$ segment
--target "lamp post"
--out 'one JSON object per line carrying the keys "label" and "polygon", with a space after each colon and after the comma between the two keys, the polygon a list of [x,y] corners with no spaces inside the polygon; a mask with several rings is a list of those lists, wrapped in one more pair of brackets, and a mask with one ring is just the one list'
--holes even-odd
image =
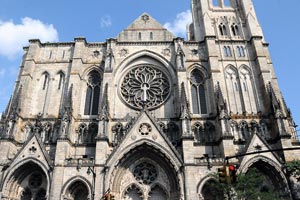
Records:
{"label": "lamp post", "polygon": [[91,166],[88,166],[87,174],[90,175],[92,172],[93,177],[92,186],[92,200],[94,200],[95,194],[95,184],[96,174],[94,164],[91,168]]}

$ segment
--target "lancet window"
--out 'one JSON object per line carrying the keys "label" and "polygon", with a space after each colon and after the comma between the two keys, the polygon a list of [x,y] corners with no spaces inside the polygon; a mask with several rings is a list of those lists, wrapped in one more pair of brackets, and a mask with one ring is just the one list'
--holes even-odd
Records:
{"label": "lancet window", "polygon": [[97,115],[98,113],[99,104],[100,98],[100,94],[101,78],[98,72],[96,71],[92,71],[89,75],[87,80],[87,84],[86,97],[84,114],[87,115]]}
{"label": "lancet window", "polygon": [[193,108],[193,113],[196,114],[207,114],[206,92],[205,84],[205,80],[203,75],[201,71],[197,69],[194,69],[191,73],[191,83],[190,81],[191,87],[192,102]]}

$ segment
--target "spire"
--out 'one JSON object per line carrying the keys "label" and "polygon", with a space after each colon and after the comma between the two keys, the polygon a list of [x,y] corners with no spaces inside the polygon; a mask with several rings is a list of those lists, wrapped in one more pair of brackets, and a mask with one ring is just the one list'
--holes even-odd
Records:
{"label": "spire", "polygon": [[182,82],[181,85],[181,118],[183,119],[185,118],[190,119],[190,116],[189,103],[187,99],[185,88],[184,82]]}
{"label": "spire", "polygon": [[98,116],[100,120],[108,121],[109,117],[109,110],[108,93],[108,85],[106,82],[102,98],[102,101],[100,107]]}

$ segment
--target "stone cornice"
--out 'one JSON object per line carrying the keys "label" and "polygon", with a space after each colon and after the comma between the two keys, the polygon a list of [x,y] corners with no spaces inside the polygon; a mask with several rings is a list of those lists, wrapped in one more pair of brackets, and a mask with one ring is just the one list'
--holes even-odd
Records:
{"label": "stone cornice", "polygon": [[119,46],[145,46],[160,45],[173,45],[173,42],[171,41],[141,41],[139,42],[117,42],[116,45]]}

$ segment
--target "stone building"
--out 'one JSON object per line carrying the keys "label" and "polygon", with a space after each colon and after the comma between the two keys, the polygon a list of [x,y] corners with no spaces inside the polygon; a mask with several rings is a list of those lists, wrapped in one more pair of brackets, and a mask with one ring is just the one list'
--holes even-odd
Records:
{"label": "stone building", "polygon": [[225,157],[258,151],[257,154],[230,159],[230,163],[239,164],[238,173],[244,173],[251,168],[256,168],[266,177],[262,186],[278,191],[282,199],[291,199],[297,190],[292,177],[287,177],[282,169],[284,164],[299,157],[300,151],[283,151],[259,153],[259,151],[295,147],[299,146],[291,113],[285,103],[278,86],[268,49],[251,0],[231,0],[231,6],[225,6],[223,0],[219,0],[219,5],[213,5],[211,0],[191,0],[193,21],[187,28],[187,40],[175,36],[145,12],[116,37],[97,43],[88,43],[85,38],[75,38],[73,42],[57,43],[42,43],[38,40],[29,40],[29,46],[24,48],[24,54],[14,91],[6,110],[1,118],[0,129],[1,136],[0,145],[0,198],[8,200],[42,199],[59,200],[100,199],[108,190],[118,200],[129,199],[140,200],[180,200],[219,199],[210,189],[210,182],[216,181],[210,175],[225,163]]}

